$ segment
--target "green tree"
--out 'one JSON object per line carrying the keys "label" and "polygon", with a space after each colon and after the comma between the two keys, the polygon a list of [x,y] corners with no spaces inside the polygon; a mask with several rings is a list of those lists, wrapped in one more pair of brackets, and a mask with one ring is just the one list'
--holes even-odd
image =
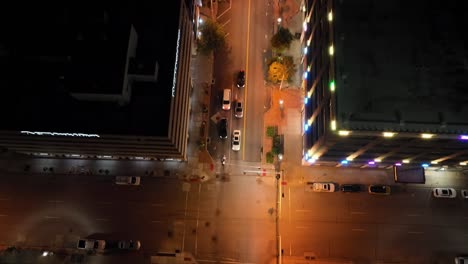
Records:
{"label": "green tree", "polygon": [[293,36],[289,29],[279,26],[277,32],[272,37],[270,41],[272,46],[272,48],[276,49],[280,53],[284,50],[289,48],[292,42],[293,38]]}
{"label": "green tree", "polygon": [[226,34],[224,30],[220,24],[210,19],[206,19],[200,27],[201,36],[198,40],[198,50],[203,54],[207,54],[218,49],[223,47],[225,44],[225,38]]}

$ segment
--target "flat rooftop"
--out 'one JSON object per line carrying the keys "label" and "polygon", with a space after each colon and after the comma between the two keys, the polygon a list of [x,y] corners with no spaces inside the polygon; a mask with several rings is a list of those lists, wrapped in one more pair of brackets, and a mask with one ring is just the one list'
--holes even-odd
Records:
{"label": "flat rooftop", "polygon": [[466,30],[468,19],[462,2],[448,2],[417,0],[411,1],[397,0],[393,1],[363,0],[361,1],[338,1],[334,18],[335,30],[335,42],[337,102],[337,114],[340,121],[344,122],[347,129],[360,130],[383,130],[387,129],[411,132],[428,131],[447,133],[457,133],[468,130],[468,37]]}
{"label": "flat rooftop", "polygon": [[[41,4],[34,7],[5,7],[4,14],[9,14],[1,18],[4,25],[9,26],[3,33],[0,42],[0,68],[2,92],[0,108],[0,130],[21,131],[19,130],[80,133],[134,135],[167,137],[175,59],[180,7],[180,1],[170,1],[165,4],[164,12],[162,16],[160,3],[132,2],[121,5],[116,2],[109,6],[64,3],[60,6],[56,5]],[[72,97],[71,93],[121,94],[123,86],[124,69],[131,24],[133,24],[138,34],[138,45],[136,57],[159,63],[158,79],[156,83],[135,83],[129,104],[122,106],[115,103],[79,101]]]}

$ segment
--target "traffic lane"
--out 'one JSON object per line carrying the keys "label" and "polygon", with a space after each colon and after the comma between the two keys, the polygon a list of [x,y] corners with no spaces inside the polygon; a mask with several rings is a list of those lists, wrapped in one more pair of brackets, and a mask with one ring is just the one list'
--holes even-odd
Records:
{"label": "traffic lane", "polygon": [[207,226],[202,226],[198,231],[197,256],[217,256],[221,259],[228,259],[232,261],[237,261],[242,260],[251,263],[262,263],[257,261],[256,257],[260,257],[259,252],[276,252],[275,223],[261,220],[256,221],[250,220],[223,220],[221,219]]}
{"label": "traffic lane", "polygon": [[388,259],[392,259],[393,256],[401,256],[407,258],[411,258],[415,256],[424,256],[426,259],[432,256],[436,252],[444,252],[452,255],[453,256],[465,252],[466,248],[462,247],[467,243],[466,228],[452,228],[432,226],[431,225],[423,226],[410,226],[388,225],[381,225],[379,228],[379,255],[383,258]]}
{"label": "traffic lane", "polygon": [[226,183],[222,182],[202,184],[200,191],[196,188],[192,188],[189,197],[189,204],[187,212],[191,216],[198,214],[200,218],[209,218],[214,216],[219,217],[231,218],[266,219],[271,218],[271,208],[276,208],[276,193],[274,187],[264,184],[259,184],[254,177],[239,177],[235,175],[231,175],[235,180]]}
{"label": "traffic lane", "polygon": [[369,224],[336,223],[316,221],[304,221],[300,223],[295,223],[293,228],[289,229],[287,234],[283,236],[283,247],[284,251],[293,255],[302,255],[306,252],[313,252],[319,257],[332,257],[345,256],[354,257],[369,254],[376,239],[376,225]]}
{"label": "traffic lane", "polygon": [[268,6],[263,1],[251,1],[250,16],[249,16],[251,25],[256,25],[250,27],[249,38],[249,47],[247,50],[248,61],[246,61],[248,70],[247,75],[245,95],[245,112],[244,116],[245,120],[245,144],[244,161],[261,162],[261,155],[260,151],[263,145],[263,140],[265,133],[263,125],[264,123],[263,116],[267,106],[265,102],[266,94],[266,89],[271,89],[265,85],[265,76],[267,69],[267,56],[266,52],[269,48],[269,41],[271,37],[271,17],[266,16]]}
{"label": "traffic lane", "polygon": [[439,201],[441,212],[436,209],[429,208],[428,201],[432,199],[430,196],[430,190],[426,189],[415,189],[407,193],[399,193],[386,196],[372,195],[365,193],[339,193],[341,192],[329,193],[301,192],[300,187],[292,188],[291,200],[286,202],[287,205],[291,204],[291,217],[296,220],[307,219],[354,222],[395,223],[407,224],[428,223],[434,222],[431,216],[439,216],[443,217],[447,220],[452,216],[455,221],[448,221],[451,224],[455,224],[464,217],[461,210],[456,209],[446,210],[445,203],[452,203],[457,209],[460,205],[460,201]]}

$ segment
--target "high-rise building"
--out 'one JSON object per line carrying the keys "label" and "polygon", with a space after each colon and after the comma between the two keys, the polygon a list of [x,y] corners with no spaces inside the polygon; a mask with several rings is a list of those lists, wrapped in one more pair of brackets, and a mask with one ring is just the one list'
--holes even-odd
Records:
{"label": "high-rise building", "polygon": [[6,29],[0,41],[0,62],[2,94],[2,103],[0,109],[0,146],[3,150],[43,156],[102,158],[170,159],[186,160],[190,103],[191,81],[189,70],[194,36],[194,13],[193,1],[178,0],[165,2],[162,9],[160,3],[141,2],[115,3],[108,5],[76,3],[64,3],[51,6],[43,4],[33,7],[11,7],[2,19],[8,22],[3,24]]}
{"label": "high-rise building", "polygon": [[468,38],[464,32],[466,16],[461,2],[442,5],[436,1],[390,1],[368,0],[363,1],[343,0],[304,0],[301,5],[304,21],[301,39],[303,46],[303,80],[304,98],[303,121],[303,164],[316,164],[336,166],[379,167],[397,166],[405,163],[420,166],[465,166],[468,162]]}

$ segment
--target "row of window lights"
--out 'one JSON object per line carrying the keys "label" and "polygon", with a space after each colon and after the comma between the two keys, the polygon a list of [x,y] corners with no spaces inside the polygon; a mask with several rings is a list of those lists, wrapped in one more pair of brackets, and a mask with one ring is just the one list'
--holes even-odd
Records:
{"label": "row of window lights", "polygon": [[[391,132],[382,132],[382,136],[387,138],[391,138],[397,135],[397,133]],[[419,135],[421,136],[420,137],[424,139],[430,139],[436,136],[433,134],[423,133]],[[351,131],[340,130],[338,133],[341,136],[347,136],[351,134]],[[457,138],[461,140],[468,140],[468,135],[459,135]],[[334,123],[331,124],[333,130],[334,125],[335,127],[337,126],[332,124]],[[332,122],[334,122],[333,120]]]}
{"label": "row of window lights", "polygon": [[[314,156],[310,157],[308,156],[310,155],[306,154],[305,158],[307,162],[312,164],[316,162],[318,158],[319,157]],[[393,165],[398,166],[402,166],[402,164],[408,164],[410,163],[410,159],[406,159],[396,163]],[[367,162],[368,165],[376,165],[376,163],[378,163],[382,161],[381,159],[375,159]],[[343,165],[347,165],[354,159],[350,158],[348,158],[346,159],[341,161],[340,163]],[[425,168],[429,167],[431,165],[427,163],[422,163],[421,166]],[[468,163],[466,162],[460,162],[459,165],[464,166],[466,166]],[[432,161],[431,164],[436,165],[439,163],[436,161]]]}

